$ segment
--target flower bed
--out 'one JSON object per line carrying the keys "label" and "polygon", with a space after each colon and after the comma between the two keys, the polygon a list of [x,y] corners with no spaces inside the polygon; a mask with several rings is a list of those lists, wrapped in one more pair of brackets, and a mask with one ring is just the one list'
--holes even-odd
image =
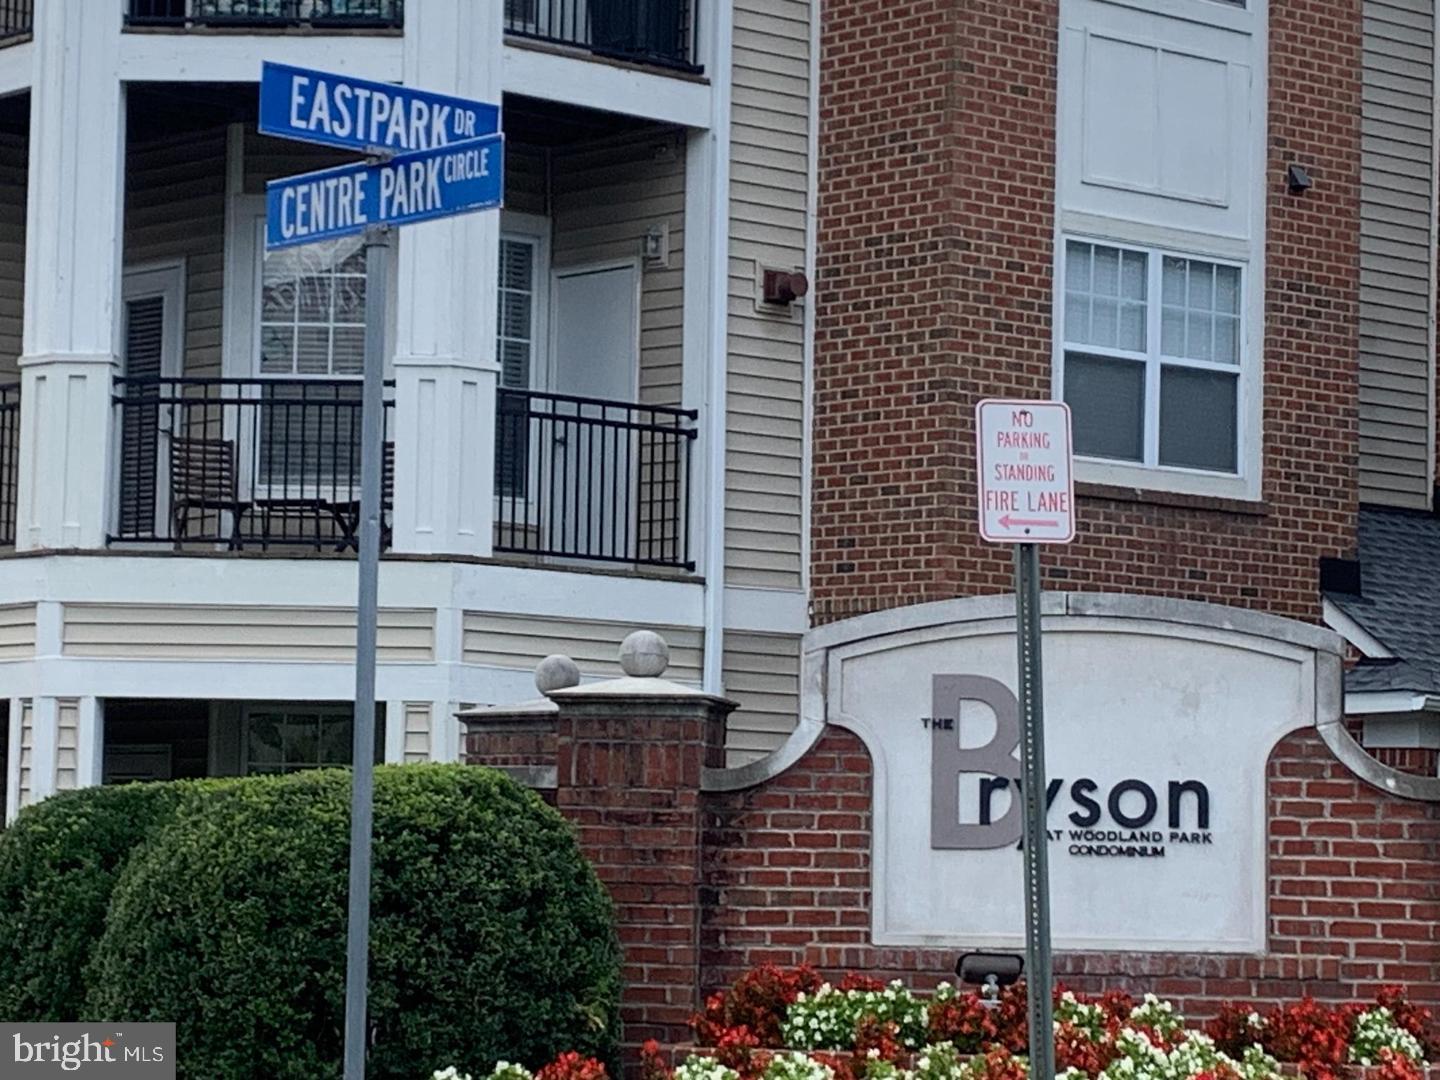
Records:
{"label": "flower bed", "polygon": [[[807,967],[787,971],[767,965],[749,972],[725,992],[713,995],[692,1022],[697,1046],[668,1056],[654,1043],[646,1043],[642,1057],[642,1080],[1028,1080],[1026,990],[1022,983],[1004,990],[993,1005],[943,982],[923,997],[902,986],[853,975],[833,986]],[[1332,1007],[1309,1000],[1264,1011],[1232,1002],[1202,1026],[1191,1025],[1171,1004],[1149,995],[1138,1001],[1120,991],[1092,997],[1058,989],[1054,997],[1055,1059],[1059,1080],[1274,1080],[1298,1074],[1306,1080],[1338,1080],[1368,1072],[1367,1080],[1423,1080],[1431,1051],[1429,1014],[1392,987],[1371,1002]],[[607,1080],[603,1065],[570,1053],[534,1073],[502,1061],[485,1080]],[[435,1074],[434,1080],[473,1080],[452,1070]]]}

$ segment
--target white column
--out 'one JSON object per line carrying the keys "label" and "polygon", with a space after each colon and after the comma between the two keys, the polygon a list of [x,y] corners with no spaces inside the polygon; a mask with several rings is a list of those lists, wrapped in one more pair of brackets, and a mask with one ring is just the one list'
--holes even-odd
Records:
{"label": "white column", "polygon": [[79,699],[77,762],[77,787],[100,786],[103,782],[104,746],[104,702],[96,697],[83,697]]}
{"label": "white column", "polygon": [[6,765],[6,797],[4,809],[4,821],[8,823],[13,820],[18,812],[20,803],[20,764],[21,758],[23,701],[19,698],[9,699],[7,758]]}
{"label": "white column", "polygon": [[[396,386],[395,432],[396,464],[394,550],[488,556],[492,551],[495,400],[498,369],[495,354],[499,212],[483,212],[402,229],[399,241],[398,301],[394,371]],[[500,102],[503,43],[502,0],[430,0],[406,8],[404,71],[407,85],[496,103]]]}
{"label": "white column", "polygon": [[387,764],[404,764],[405,714],[405,702],[401,700],[387,700],[385,711],[385,724],[383,761]]}
{"label": "white column", "polygon": [[27,219],[17,546],[22,549],[102,546],[106,532],[111,416],[111,384],[119,347],[124,167],[124,107],[118,67],[122,7],[117,1],[36,4]]}
{"label": "white column", "polygon": [[55,792],[56,767],[59,718],[59,700],[53,697],[36,697],[32,702],[31,733],[32,740],[29,790],[25,799],[25,805],[34,805]]}

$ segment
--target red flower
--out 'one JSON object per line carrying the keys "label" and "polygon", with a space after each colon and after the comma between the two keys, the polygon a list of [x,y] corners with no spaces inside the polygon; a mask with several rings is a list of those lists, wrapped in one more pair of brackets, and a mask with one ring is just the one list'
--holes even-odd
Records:
{"label": "red flower", "polygon": [[1374,1074],[1376,1080],[1422,1080],[1422,1070],[1409,1056],[1397,1052],[1386,1046],[1379,1051],[1379,1061]]}
{"label": "red flower", "polygon": [[1238,1060],[1242,1057],[1248,1047],[1264,1039],[1264,1025],[1251,1019],[1257,1015],[1251,1007],[1233,1002],[1225,1002],[1221,1007],[1217,1016],[1204,1025],[1203,1031],[1215,1041],[1217,1049],[1229,1056]]}
{"label": "red flower", "polygon": [[673,1072],[668,1066],[658,1041],[652,1039],[646,1041],[642,1046],[640,1054],[641,1062],[641,1080],[672,1080]]}
{"label": "red flower", "polygon": [[1118,1050],[1112,1038],[1108,1037],[1096,1042],[1089,1033],[1068,1021],[1059,1023],[1055,1037],[1055,1059],[1057,1072],[1070,1068],[1078,1069],[1091,1077],[1096,1077],[1118,1057]]}
{"label": "red flower", "polygon": [[609,1080],[604,1064],[593,1058],[583,1057],[576,1051],[568,1051],[559,1055],[536,1074],[536,1080]]}
{"label": "red flower", "polygon": [[1308,1080],[1341,1080],[1346,1068],[1349,1044],[1357,1011],[1354,1007],[1328,1009],[1307,996],[1299,1003],[1275,1009],[1267,1016],[1264,1048],[1280,1061],[1295,1063]]}
{"label": "red flower", "polygon": [[1404,1029],[1419,1040],[1426,1053],[1427,1058],[1433,1057],[1439,1047],[1431,1034],[1432,1012],[1409,1001],[1403,988],[1398,986],[1388,986],[1381,989],[1376,996],[1377,1004],[1390,1010],[1397,1025]]}
{"label": "red flower", "polygon": [[864,1016],[857,1021],[853,1054],[856,1074],[863,1073],[871,1050],[878,1051],[878,1058],[899,1065],[903,1064],[907,1053],[900,1041],[898,1025],[892,1021],[882,1021],[872,1016]]}
{"label": "red flower", "polygon": [[718,1046],[725,1030],[746,1027],[757,1041],[756,1047],[782,1048],[781,1025],[788,1008],[801,993],[813,993],[822,984],[819,975],[806,964],[788,972],[768,963],[747,972],[727,992],[714,994],[707,999],[704,1011],[692,1018],[691,1025],[701,1046]]}
{"label": "red flower", "polygon": [[971,992],[943,1001],[931,1001],[928,1010],[928,1039],[929,1043],[951,1042],[961,1054],[974,1054],[997,1040],[999,1032],[995,1017],[996,1011],[984,1005],[979,994]]}
{"label": "red flower", "polygon": [[873,977],[854,972],[850,972],[845,975],[839,983],[837,989],[843,992],[853,990],[873,992],[879,992],[884,990],[886,985],[883,980]]}
{"label": "red flower", "polygon": [[1009,1050],[1003,1047],[997,1047],[986,1054],[978,1064],[978,1068],[968,1074],[975,1080],[1028,1080],[1028,1070],[1024,1061],[1016,1059]]}

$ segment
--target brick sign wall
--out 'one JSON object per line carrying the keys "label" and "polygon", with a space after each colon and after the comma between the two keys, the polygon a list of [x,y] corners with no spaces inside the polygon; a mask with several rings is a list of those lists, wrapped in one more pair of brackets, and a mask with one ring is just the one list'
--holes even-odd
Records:
{"label": "brick sign wall", "polygon": [[[1312,733],[1288,736],[1276,749],[1268,765],[1269,841],[1269,943],[1266,957],[1229,957],[1212,954],[1076,953],[1057,957],[1056,976],[1077,989],[1152,991],[1171,998],[1200,1018],[1228,998],[1294,999],[1306,993],[1335,1002],[1369,994],[1382,984],[1402,982],[1426,1005],[1440,1004],[1440,806],[1389,797],[1356,779]],[[707,990],[722,986],[753,963],[811,963],[829,972],[860,970],[915,981],[951,977],[957,952],[870,946],[870,757],[857,736],[832,730],[797,766],[757,789],[709,798],[703,875],[706,891],[701,978]]]}

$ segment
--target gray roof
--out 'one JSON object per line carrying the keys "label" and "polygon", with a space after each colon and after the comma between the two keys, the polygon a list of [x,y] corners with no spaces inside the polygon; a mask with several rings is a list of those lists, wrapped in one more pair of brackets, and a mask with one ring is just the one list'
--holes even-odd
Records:
{"label": "gray roof", "polygon": [[1328,598],[1394,654],[1394,659],[1365,660],[1346,674],[1346,692],[1408,691],[1440,694],[1440,517],[1424,512],[1364,508],[1359,513],[1358,542],[1362,573],[1362,596],[1329,592]]}

